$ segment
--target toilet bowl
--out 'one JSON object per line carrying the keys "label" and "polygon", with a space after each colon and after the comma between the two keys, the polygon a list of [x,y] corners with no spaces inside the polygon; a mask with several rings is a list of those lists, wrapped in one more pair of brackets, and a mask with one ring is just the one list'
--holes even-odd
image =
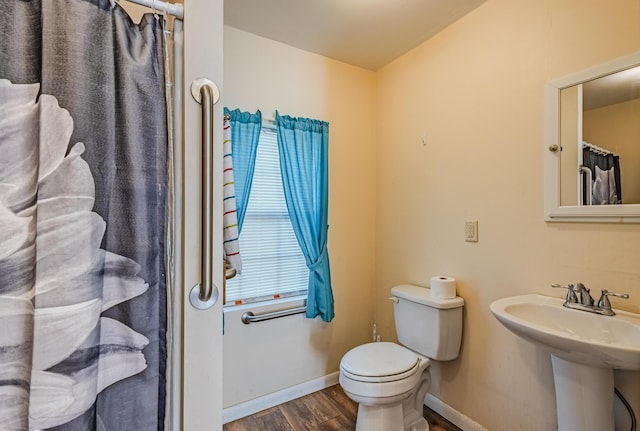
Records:
{"label": "toilet bowl", "polygon": [[388,342],[375,342],[357,346],[345,354],[341,360],[339,382],[348,397],[359,404],[355,431],[426,431],[430,428],[423,416],[424,400],[430,384],[429,366],[432,360],[447,361],[458,357],[461,340],[463,299],[458,297],[451,299],[433,299],[428,288],[401,284],[392,289],[396,330],[400,344]]}
{"label": "toilet bowl", "polygon": [[351,350],[342,359],[340,367],[340,383],[347,396],[359,404],[356,431],[428,431],[428,425],[422,414],[423,401],[429,386],[429,377],[428,369],[430,362],[428,358],[422,357],[397,344],[385,342],[364,344]]}

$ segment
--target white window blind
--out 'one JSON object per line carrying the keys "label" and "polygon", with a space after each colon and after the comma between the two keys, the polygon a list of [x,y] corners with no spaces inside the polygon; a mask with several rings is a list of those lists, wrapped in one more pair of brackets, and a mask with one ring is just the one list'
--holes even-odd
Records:
{"label": "white window blind", "polygon": [[226,305],[230,305],[268,300],[281,297],[306,294],[309,271],[296,239],[288,214],[282,184],[276,130],[263,128],[260,135],[256,158],[255,168],[248,205],[239,239],[242,262],[242,273],[226,282]]}

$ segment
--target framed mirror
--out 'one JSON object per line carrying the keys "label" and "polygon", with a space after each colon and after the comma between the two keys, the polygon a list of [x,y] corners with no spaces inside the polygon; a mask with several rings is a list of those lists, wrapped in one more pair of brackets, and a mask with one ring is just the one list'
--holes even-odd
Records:
{"label": "framed mirror", "polygon": [[627,222],[640,223],[640,51],[547,83],[545,87],[545,139],[544,144],[545,220],[567,222]]}

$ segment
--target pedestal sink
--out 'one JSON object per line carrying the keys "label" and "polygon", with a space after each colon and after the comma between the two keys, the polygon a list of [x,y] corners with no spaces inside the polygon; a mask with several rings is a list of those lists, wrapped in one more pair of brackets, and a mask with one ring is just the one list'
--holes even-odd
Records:
{"label": "pedestal sink", "polygon": [[604,316],[563,307],[564,300],[535,294],[529,294],[496,300],[490,306],[492,313],[510,331],[546,350],[551,354],[557,403],[558,431],[614,431],[614,369],[629,370],[640,370],[640,315],[617,310],[616,316]]}

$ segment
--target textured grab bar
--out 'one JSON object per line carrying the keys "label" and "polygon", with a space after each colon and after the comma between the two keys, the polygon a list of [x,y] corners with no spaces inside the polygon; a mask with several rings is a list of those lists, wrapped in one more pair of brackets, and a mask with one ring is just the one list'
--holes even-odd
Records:
{"label": "textured grab bar", "polygon": [[241,319],[244,324],[248,324],[253,323],[284,317],[297,314],[301,314],[306,312],[306,303],[305,305],[298,307],[280,310],[256,315],[252,312],[246,312],[242,314]]}

